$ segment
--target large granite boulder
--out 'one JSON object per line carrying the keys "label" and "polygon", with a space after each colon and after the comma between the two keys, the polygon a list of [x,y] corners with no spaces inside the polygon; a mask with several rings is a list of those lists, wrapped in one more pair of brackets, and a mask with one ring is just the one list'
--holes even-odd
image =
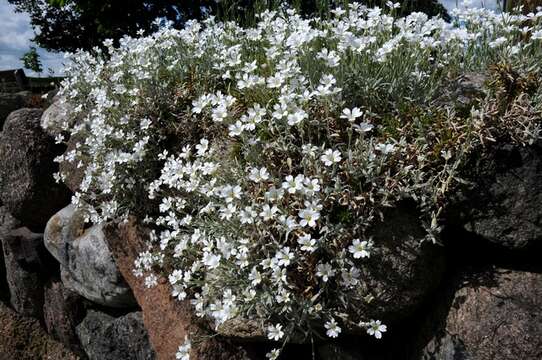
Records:
{"label": "large granite boulder", "polygon": [[43,241],[42,234],[36,234],[25,228],[19,228],[8,233],[1,237],[6,269],[6,274],[10,297],[10,303],[17,312],[23,315],[40,318],[42,314],[43,300],[43,287],[47,274],[51,271],[50,266],[51,263],[47,261],[48,254],[43,245]]}
{"label": "large granite boulder", "polygon": [[442,328],[435,332],[435,336],[426,345],[421,358],[427,360],[538,360],[542,354],[542,274],[498,269],[490,269],[484,272],[466,277],[460,288],[455,294]]}
{"label": "large granite boulder", "polygon": [[442,277],[445,267],[444,251],[440,245],[422,241],[427,234],[421,224],[420,214],[413,203],[409,201],[405,201],[385,211],[383,221],[377,223],[368,231],[374,242],[375,249],[369,258],[364,260],[364,264],[361,268],[361,282],[358,290],[362,296],[369,296],[374,298],[369,304],[361,303],[355,305],[363,308],[367,318],[381,319],[394,322],[402,319],[412,314],[420,305],[429,293],[437,287]]}
{"label": "large granite boulder", "polygon": [[47,224],[44,235],[45,246],[61,265],[61,278],[64,285],[69,289],[94,302],[105,306],[121,308],[135,306],[136,302],[130,289],[122,277],[108,248],[101,225],[95,225],[87,229],[84,228],[84,220],[81,214],[72,204],[53,215]]}
{"label": "large granite boulder", "polygon": [[539,245],[542,239],[542,140],[530,146],[506,145],[499,145],[489,151],[486,155],[474,158],[468,167],[469,171],[468,177],[475,185],[468,190],[458,193],[455,199],[447,217],[447,222],[463,227],[468,231],[489,241],[503,248],[527,250]]}
{"label": "large granite boulder", "polygon": [[0,198],[2,202],[13,216],[22,221],[25,226],[36,232],[42,232],[47,220],[58,210],[70,202],[70,192],[64,185],[55,183],[53,176],[59,168],[54,161],[54,157],[63,153],[63,146],[56,145],[53,139],[42,130],[40,124],[42,110],[36,109],[21,109],[9,114],[0,137]]}
{"label": "large granite boulder", "polygon": [[59,280],[53,279],[45,285],[44,296],[43,315],[45,328],[51,336],[79,354],[83,354],[76,331],[76,327],[84,319],[86,311],[86,305],[83,298],[66,288]]}
{"label": "large granite boulder", "polygon": [[0,360],[79,360],[78,356],[69,350],[63,345],[49,337],[40,326],[38,320],[21,316],[0,302]]}
{"label": "large granite boulder", "polygon": [[147,332],[143,324],[142,316],[140,312],[135,312],[116,318],[100,312],[94,311],[89,311],[86,317],[77,327],[77,333],[87,356],[91,360],[151,360],[155,359],[155,355],[148,338]]}

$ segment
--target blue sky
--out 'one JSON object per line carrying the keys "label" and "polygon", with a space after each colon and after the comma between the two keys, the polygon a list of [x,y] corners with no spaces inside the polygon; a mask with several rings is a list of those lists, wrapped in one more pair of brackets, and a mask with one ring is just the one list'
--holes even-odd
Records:
{"label": "blue sky", "polygon": [[[30,20],[27,14],[14,12],[14,7],[5,0],[0,0],[0,70],[19,68],[23,66],[20,60],[21,56],[27,51],[32,44],[30,40],[33,38],[33,31],[30,25]],[[42,49],[38,49],[45,74],[47,74],[49,68],[52,68],[56,74],[62,74],[63,54],[48,52]],[[481,5],[490,8],[495,8],[498,0],[472,0],[473,5]],[[456,0],[441,0],[444,5],[449,9],[455,8]],[[32,72],[25,70],[27,74],[32,74]]]}

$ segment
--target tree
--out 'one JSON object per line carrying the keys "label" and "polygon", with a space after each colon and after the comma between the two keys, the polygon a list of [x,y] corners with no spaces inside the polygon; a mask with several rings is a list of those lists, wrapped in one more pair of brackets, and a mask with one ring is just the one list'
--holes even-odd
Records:
{"label": "tree", "polygon": [[39,58],[39,55],[35,47],[31,46],[29,51],[24,54],[20,59],[23,63],[25,68],[33,71],[39,74],[43,71],[41,62]]}
{"label": "tree", "polygon": [[[275,9],[286,4],[298,9],[305,17],[314,14],[325,15],[328,9],[336,5],[342,5],[348,2],[343,0],[291,0],[287,1],[275,0],[193,0],[189,1],[167,0],[123,1],[101,0],[8,0],[20,12],[27,12],[30,16],[32,26],[38,30],[33,40],[39,46],[52,51],[74,51],[80,48],[89,50],[96,46],[102,46],[104,39],[112,39],[117,42],[124,35],[135,36],[140,32],[147,34],[156,30],[158,26],[156,19],[169,21],[177,28],[181,28],[188,19],[200,19],[209,14],[216,15],[219,20],[235,20],[248,26],[254,22],[254,14],[266,9]],[[445,9],[435,0],[403,0],[402,8],[407,12],[418,10],[433,15],[441,14],[447,16]],[[369,5],[381,5],[386,1],[378,0],[364,0]]]}

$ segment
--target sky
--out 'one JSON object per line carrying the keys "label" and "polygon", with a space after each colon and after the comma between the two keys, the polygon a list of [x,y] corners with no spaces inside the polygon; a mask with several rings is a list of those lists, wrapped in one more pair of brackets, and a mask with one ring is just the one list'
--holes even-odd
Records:
{"label": "sky", "polygon": [[[6,0],[0,0],[0,70],[12,69],[24,67],[20,59],[29,49],[34,34],[31,26],[29,16],[24,13],[16,13],[13,6]],[[38,52],[40,56],[45,75],[49,73],[48,69],[51,68],[56,75],[62,75],[63,61],[63,54],[59,53],[52,53],[38,47]],[[495,8],[498,0],[472,0],[473,5],[484,5],[489,8]],[[441,0],[445,7],[449,10],[455,7],[457,0]],[[24,70],[27,75],[35,75],[29,70]]]}

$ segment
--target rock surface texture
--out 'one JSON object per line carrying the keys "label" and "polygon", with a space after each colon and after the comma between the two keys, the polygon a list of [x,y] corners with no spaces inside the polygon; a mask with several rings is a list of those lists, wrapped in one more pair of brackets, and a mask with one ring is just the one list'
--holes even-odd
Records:
{"label": "rock surface texture", "polygon": [[542,358],[542,274],[498,269],[492,269],[475,276],[470,275],[460,289],[456,292],[443,329],[427,346],[423,355],[424,360],[534,360]]}
{"label": "rock surface texture", "polygon": [[372,318],[397,320],[409,315],[419,306],[427,295],[436,288],[442,276],[444,269],[444,262],[443,249],[437,245],[426,243],[421,243],[426,233],[422,227],[419,218],[419,214],[411,203],[405,202],[396,207],[385,212],[383,222],[378,223],[370,230],[375,246],[375,250],[371,257],[365,260],[365,265],[361,269],[361,276],[363,280],[360,285],[360,293],[374,296],[375,300],[371,302],[367,310],[367,315]]}
{"label": "rock surface texture", "polygon": [[43,240],[42,235],[33,233],[26,228],[21,228],[11,231],[1,238],[4,255],[6,270],[6,274],[10,295],[10,302],[14,309],[19,313],[26,316],[41,317],[42,313],[43,299],[43,286],[47,271],[45,259],[47,254],[43,246]]}
{"label": "rock surface texture", "polygon": [[73,205],[69,205],[53,216],[47,224],[44,236],[45,245],[51,254],[57,259],[61,266],[61,275],[62,281],[67,288],[94,302],[105,306],[121,308],[135,306],[136,302],[130,289],[122,277],[108,248],[101,225],[96,225],[84,230],[84,222],[80,212],[76,211]]}
{"label": "rock surface texture", "polygon": [[67,103],[59,99],[55,99],[55,100],[43,113],[41,120],[41,126],[46,132],[52,136],[62,133],[62,127],[60,126],[66,122],[67,116],[72,109]]}
{"label": "rock surface texture", "polygon": [[477,159],[473,161],[471,178],[476,184],[472,190],[467,192],[455,207],[455,221],[461,224],[467,230],[497,245],[510,249],[528,249],[535,246],[540,246],[542,239],[542,140],[533,145],[524,147],[507,145],[503,145],[494,150],[489,158]]}
{"label": "rock surface texture", "polygon": [[23,92],[13,93],[0,93],[0,132],[6,119],[10,113],[18,109],[28,106],[31,93],[24,91]]}
{"label": "rock surface texture", "polygon": [[3,240],[10,231],[20,226],[19,221],[12,217],[4,206],[0,206],[0,301],[9,302],[10,295],[8,286],[7,281],[7,276],[4,256],[3,247]]}
{"label": "rock surface texture", "polygon": [[79,339],[76,333],[76,326],[83,320],[86,311],[84,302],[80,296],[69,290],[58,280],[52,280],[45,286],[43,311],[45,328],[52,337],[80,353],[82,351],[80,346]]}
{"label": "rock surface texture", "polygon": [[47,220],[58,210],[70,202],[70,191],[64,186],[55,182],[53,175],[58,169],[57,164],[52,160],[63,152],[63,147],[55,144],[54,139],[45,133],[40,127],[41,109],[21,109],[9,114],[0,137],[0,199],[14,217],[23,222],[25,226],[36,232],[42,232]]}
{"label": "rock surface texture", "polygon": [[150,345],[146,330],[143,324],[142,316],[140,312],[135,312],[116,318],[100,312],[90,310],[86,317],[77,327],[77,333],[89,360],[151,360],[155,359],[155,354]]}
{"label": "rock surface texture", "polygon": [[80,358],[61,344],[49,337],[41,327],[37,320],[23,317],[19,315],[5,305],[0,302],[0,360],[77,360]]}

